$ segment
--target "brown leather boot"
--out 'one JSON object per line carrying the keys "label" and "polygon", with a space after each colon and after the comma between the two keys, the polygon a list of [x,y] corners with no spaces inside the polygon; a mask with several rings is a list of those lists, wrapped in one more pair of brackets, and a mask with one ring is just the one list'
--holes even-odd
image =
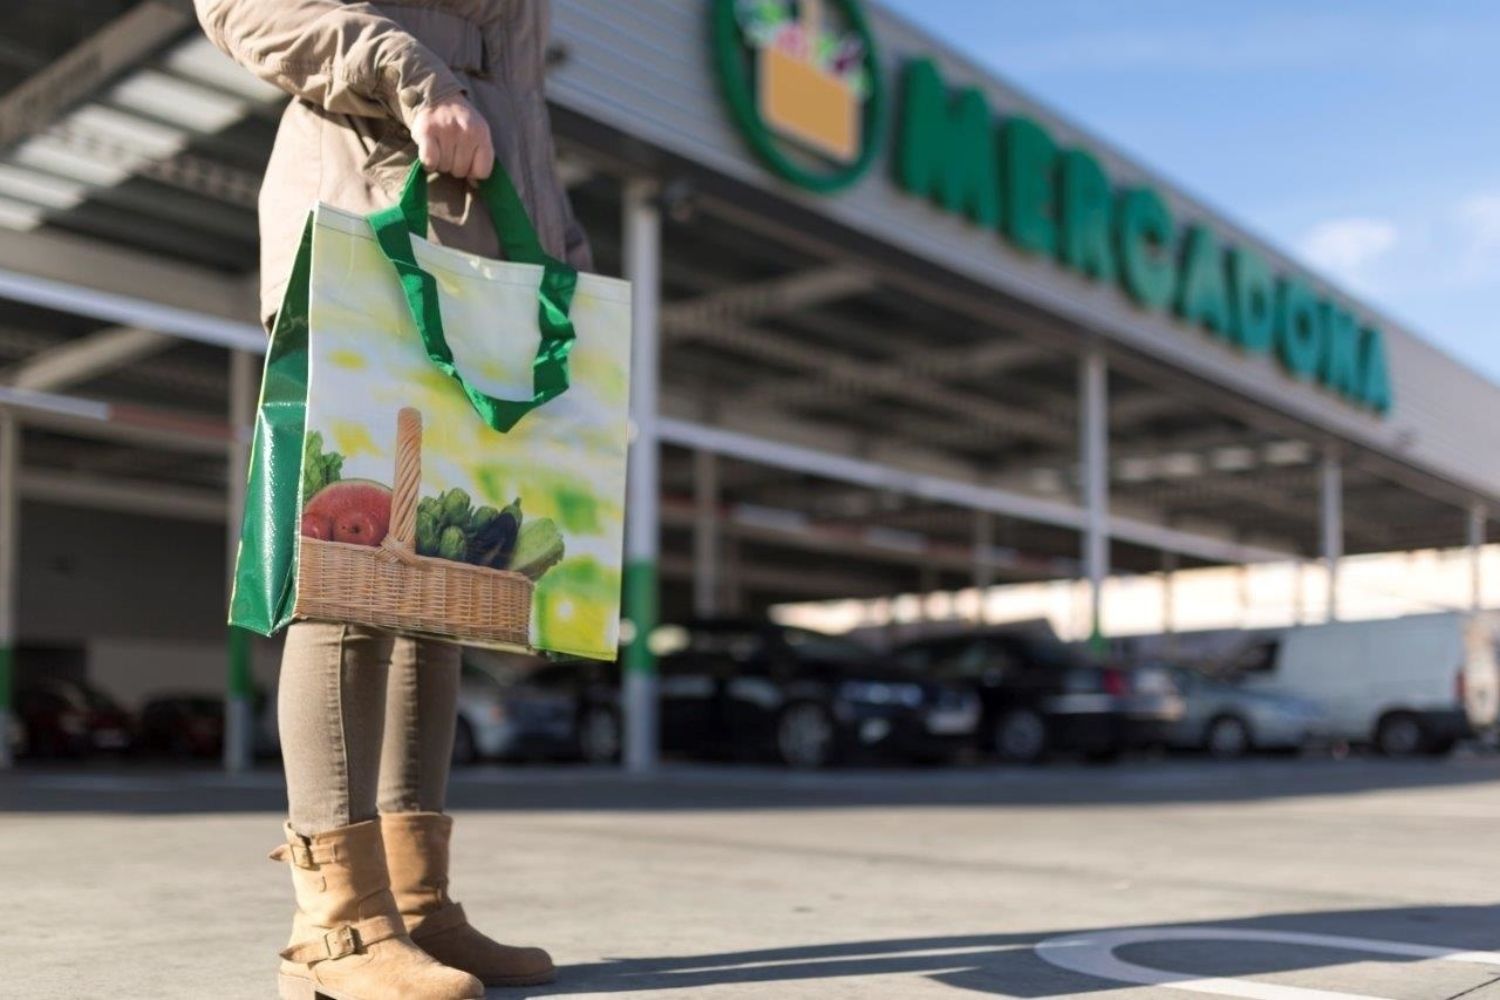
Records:
{"label": "brown leather boot", "polygon": [[470,926],[460,904],[452,901],[447,894],[452,818],[440,813],[397,813],[382,815],[386,855],[397,905],[415,943],[439,962],[473,974],[489,986],[522,986],[546,983],[555,979],[555,968],[549,955],[541,948],[508,946],[494,941]]}
{"label": "brown leather boot", "polygon": [[444,966],[412,943],[391,892],[379,820],[372,820],[303,838],[286,825],[287,843],[272,851],[271,859],[289,862],[298,905],[289,946],[281,952],[279,988],[283,1000],[481,1000],[484,986],[470,974]]}

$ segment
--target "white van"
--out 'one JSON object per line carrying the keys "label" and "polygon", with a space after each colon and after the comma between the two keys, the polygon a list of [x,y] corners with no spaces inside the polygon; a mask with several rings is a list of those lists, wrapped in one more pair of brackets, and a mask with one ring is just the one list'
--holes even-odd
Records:
{"label": "white van", "polygon": [[1271,638],[1259,638],[1241,650],[1228,667],[1247,689],[1278,692],[1314,700],[1326,710],[1327,738],[1372,744],[1388,756],[1447,753],[1459,739],[1494,725],[1500,712],[1500,668],[1497,664],[1497,622],[1484,614],[1438,613],[1383,620],[1344,622],[1293,628]]}

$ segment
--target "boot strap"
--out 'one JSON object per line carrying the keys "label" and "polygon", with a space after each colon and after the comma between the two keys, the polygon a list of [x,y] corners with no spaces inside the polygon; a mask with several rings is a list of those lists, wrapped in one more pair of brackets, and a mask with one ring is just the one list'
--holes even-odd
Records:
{"label": "boot strap", "polygon": [[388,916],[375,916],[361,921],[332,928],[320,937],[287,947],[279,954],[287,961],[310,966],[318,962],[337,959],[365,951],[371,944],[404,935],[405,929],[401,919]]}
{"label": "boot strap", "polygon": [[411,932],[414,939],[430,936],[469,924],[461,904],[450,901],[434,911],[422,915],[420,922]]}
{"label": "boot strap", "polygon": [[323,865],[343,861],[343,853],[337,843],[321,843],[298,839],[279,845],[269,853],[268,858],[274,861],[289,862],[297,867],[308,870],[315,869]]}

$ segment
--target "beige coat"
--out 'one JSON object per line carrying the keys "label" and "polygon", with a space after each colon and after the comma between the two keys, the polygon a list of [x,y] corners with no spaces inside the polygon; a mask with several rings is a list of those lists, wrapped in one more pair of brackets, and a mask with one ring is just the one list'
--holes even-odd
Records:
{"label": "beige coat", "polygon": [[[416,152],[408,129],[418,109],[462,90],[489,123],[499,161],[510,174],[531,214],[544,248],[587,271],[591,264],[587,240],[575,221],[558,173],[543,90],[550,17],[549,0],[392,0],[377,3],[334,0],[195,0],[198,16],[210,40],[240,64],[294,96],[283,117],[260,195],[262,316],[271,316],[278,308],[307,212],[317,200],[361,214],[393,203]],[[431,189],[432,234],[437,241],[488,256],[501,255],[490,221],[465,182],[443,177]]]}

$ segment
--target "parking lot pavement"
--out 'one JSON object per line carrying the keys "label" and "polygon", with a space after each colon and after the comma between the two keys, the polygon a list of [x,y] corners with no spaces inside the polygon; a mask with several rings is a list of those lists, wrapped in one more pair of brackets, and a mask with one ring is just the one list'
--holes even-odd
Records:
{"label": "parking lot pavement", "polygon": [[[788,774],[752,769],[671,768],[649,781],[582,769],[474,769],[455,778],[456,892],[475,921],[503,936],[551,946],[563,970],[554,986],[491,993],[495,997],[769,998],[1124,997],[1244,996],[1279,1000],[1499,998],[1500,898],[1500,759],[1478,757],[1435,763],[1275,760],[1238,765],[1169,761],[1116,766]],[[10,919],[0,937],[0,998],[268,998],[290,911],[286,873],[262,859],[277,837],[282,790],[274,772],[229,779],[211,771],[27,770],[0,777],[0,887]]]}

